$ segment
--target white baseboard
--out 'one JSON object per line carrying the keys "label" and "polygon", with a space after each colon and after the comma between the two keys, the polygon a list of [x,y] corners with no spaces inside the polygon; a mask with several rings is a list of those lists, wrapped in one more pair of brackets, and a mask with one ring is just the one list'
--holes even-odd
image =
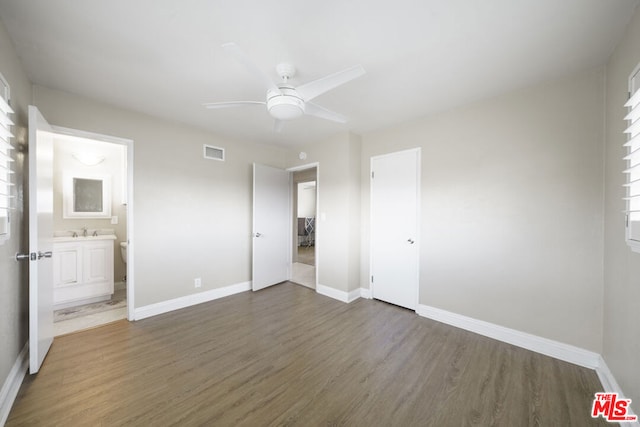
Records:
{"label": "white baseboard", "polygon": [[28,341],[19,354],[6,379],[0,391],[0,426],[4,426],[9,415],[11,409],[19,391],[20,387],[27,372],[29,364],[28,353]]}
{"label": "white baseboard", "polygon": [[316,292],[322,295],[347,303],[352,302],[361,297],[361,290],[357,289],[349,292],[338,290],[334,288],[323,285],[318,283],[316,286]]}
{"label": "white baseboard", "polygon": [[[604,360],[600,355],[599,359],[599,363],[595,370],[602,385],[605,392],[617,393],[620,399],[626,399],[622,390],[616,380],[613,374],[608,367]],[[637,421],[629,423],[625,422],[623,425],[633,427],[640,427],[640,422]],[[629,407],[627,414],[631,416],[636,415]]]}
{"label": "white baseboard", "polygon": [[591,369],[595,369],[599,366],[601,357],[597,353],[567,344],[533,335],[487,322],[468,317],[437,308],[424,305],[419,305],[416,311],[418,315],[428,318],[501,341],[539,353]]}
{"label": "white baseboard", "polygon": [[372,299],[371,290],[366,288],[360,288],[360,297],[366,299]]}
{"label": "white baseboard", "polygon": [[134,311],[134,320],[138,320],[180,309],[210,301],[246,291],[251,290],[251,281],[248,281],[224,287],[185,296],[141,307],[137,307]]}

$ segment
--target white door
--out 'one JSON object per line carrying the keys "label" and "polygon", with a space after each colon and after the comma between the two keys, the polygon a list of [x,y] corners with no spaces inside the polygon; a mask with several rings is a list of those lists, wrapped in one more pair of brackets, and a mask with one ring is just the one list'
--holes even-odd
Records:
{"label": "white door", "polygon": [[253,236],[252,289],[256,291],[289,279],[290,263],[291,256],[290,251],[291,234],[290,217],[290,175],[287,171],[259,164],[253,164]]}
{"label": "white door", "polygon": [[419,148],[371,158],[371,281],[373,298],[415,310],[418,301],[419,257],[418,243],[419,171],[420,153]]}
{"label": "white door", "polygon": [[35,374],[40,368],[53,340],[53,264],[52,260],[53,216],[53,142],[52,129],[35,106],[29,106],[29,132],[28,153],[29,175],[29,251],[30,255],[29,268],[29,337],[30,373]]}

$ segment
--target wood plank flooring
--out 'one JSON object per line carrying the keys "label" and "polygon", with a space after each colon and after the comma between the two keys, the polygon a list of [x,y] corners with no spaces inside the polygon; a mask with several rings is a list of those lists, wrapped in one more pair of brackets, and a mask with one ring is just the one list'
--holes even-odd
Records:
{"label": "wood plank flooring", "polygon": [[574,426],[609,425],[603,420],[589,417],[594,392],[602,390],[595,372],[417,316],[413,312],[377,301],[359,300],[347,305],[300,286],[286,283],[257,292],[248,292],[136,322],[121,321],[86,331],[56,338],[40,373],[25,379],[6,426],[148,426],[329,426]]}

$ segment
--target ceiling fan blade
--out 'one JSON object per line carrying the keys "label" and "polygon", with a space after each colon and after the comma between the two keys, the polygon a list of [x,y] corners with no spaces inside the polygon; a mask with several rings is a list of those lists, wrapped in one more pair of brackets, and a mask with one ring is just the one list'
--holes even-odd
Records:
{"label": "ceiling fan blade", "polygon": [[235,107],[247,105],[266,105],[266,102],[258,101],[238,101],[234,102],[227,102],[205,103],[203,105],[204,107],[210,109],[215,109]]}
{"label": "ceiling fan blade", "polygon": [[276,93],[280,93],[279,89],[273,81],[269,78],[267,74],[260,70],[250,57],[237,45],[233,41],[222,45],[223,48],[229,53],[251,73],[262,82],[265,89],[275,91]]}
{"label": "ceiling fan blade", "polygon": [[297,93],[306,101],[309,101],[318,96],[324,93],[348,82],[365,74],[365,71],[361,64],[350,68],[313,81],[300,86],[296,88]]}
{"label": "ceiling fan blade", "polygon": [[349,119],[345,116],[335,112],[327,109],[316,104],[310,103],[305,103],[305,114],[324,119],[340,123],[346,123]]}
{"label": "ceiling fan blade", "polygon": [[284,122],[285,121],[276,119],[274,122],[274,132],[279,133],[281,132],[284,126]]}

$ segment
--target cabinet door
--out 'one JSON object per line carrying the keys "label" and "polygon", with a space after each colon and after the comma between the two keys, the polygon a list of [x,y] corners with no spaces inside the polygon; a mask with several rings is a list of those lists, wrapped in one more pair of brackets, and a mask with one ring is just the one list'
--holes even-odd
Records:
{"label": "cabinet door", "polygon": [[67,245],[62,244],[58,245],[54,245],[53,256],[54,260],[53,265],[54,283],[54,287],[59,287],[75,285],[82,281],[82,277],[81,248],[76,245]]}
{"label": "cabinet door", "polygon": [[113,242],[109,241],[105,242],[98,242],[86,244],[83,255],[84,259],[83,263],[84,281],[86,283],[90,283],[111,281],[113,276]]}

